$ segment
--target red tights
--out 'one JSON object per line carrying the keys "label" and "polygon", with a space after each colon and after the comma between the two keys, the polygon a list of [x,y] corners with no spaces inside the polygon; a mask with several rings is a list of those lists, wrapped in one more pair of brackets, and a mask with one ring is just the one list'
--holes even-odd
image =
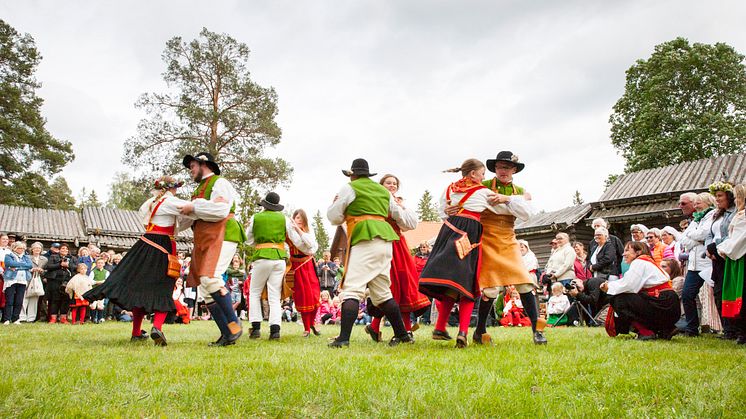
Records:
{"label": "red tights", "polygon": [[[436,323],[435,329],[441,331],[446,331],[447,322],[455,302],[454,300],[449,299],[441,301],[436,299],[435,301],[438,312],[438,317]],[[462,297],[459,301],[459,332],[467,333],[471,319],[471,316],[475,302]]]}
{"label": "red tights", "polygon": [[302,320],[305,332],[310,332],[310,328],[312,327],[315,320],[315,318],[317,314],[318,308],[311,312],[302,312],[301,315]]}
{"label": "red tights", "polygon": [[87,306],[81,306],[79,307],[72,307],[71,314],[72,325],[73,324],[75,324],[77,319],[79,319],[80,323],[80,324],[84,324],[87,308]]}
{"label": "red tights", "polygon": [[[132,336],[141,336],[141,331],[142,323],[146,313],[143,308],[139,307],[132,308],[133,317]],[[159,330],[162,330],[162,326],[167,316],[167,312],[156,311],[153,316],[153,327]]]}
{"label": "red tights", "polygon": [[[412,325],[411,322],[411,317],[410,313],[402,313],[402,318],[406,331],[410,333]],[[380,333],[380,325],[382,321],[382,317],[374,317],[371,322],[370,326],[376,333]]]}

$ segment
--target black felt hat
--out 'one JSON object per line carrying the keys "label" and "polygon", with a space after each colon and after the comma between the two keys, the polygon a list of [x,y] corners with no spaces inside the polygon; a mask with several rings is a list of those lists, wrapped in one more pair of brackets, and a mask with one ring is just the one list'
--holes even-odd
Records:
{"label": "black felt hat", "polygon": [[517,173],[523,170],[525,166],[525,164],[519,162],[518,156],[514,154],[510,151],[500,151],[497,155],[495,159],[488,159],[486,162],[486,168],[491,172],[495,173],[495,166],[497,161],[508,163],[512,165],[516,168],[516,173]]}
{"label": "black felt hat", "polygon": [[215,175],[220,175],[221,171],[213,156],[209,153],[205,152],[201,152],[193,156],[191,155],[186,155],[183,159],[183,164],[187,169],[192,161],[196,161],[200,163],[203,163],[209,167]]}
{"label": "black felt hat", "polygon": [[282,211],[284,208],[284,206],[279,204],[280,198],[278,194],[274,192],[269,192],[266,196],[259,204],[266,209],[272,211]]}
{"label": "black felt hat", "polygon": [[357,176],[361,176],[368,177],[374,176],[378,173],[370,173],[369,169],[369,165],[366,159],[359,158],[354,160],[353,161],[350,170],[342,170],[343,174],[348,177],[353,175]]}

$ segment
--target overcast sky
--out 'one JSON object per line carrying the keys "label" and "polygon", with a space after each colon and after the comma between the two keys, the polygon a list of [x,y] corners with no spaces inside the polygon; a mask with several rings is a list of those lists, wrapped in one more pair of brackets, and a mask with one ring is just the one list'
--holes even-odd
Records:
{"label": "overcast sky", "polygon": [[456,175],[440,173],[470,157],[493,158],[499,150],[513,150],[528,167],[514,179],[532,193],[538,209],[553,210],[570,205],[576,189],[588,203],[600,197],[606,176],[623,171],[623,161],[610,145],[608,120],[612,107],[624,90],[625,71],[636,59],[649,57],[655,45],[682,35],[692,42],[726,42],[742,53],[746,51],[746,29],[743,2],[629,1],[383,1],[0,1],[0,16],[20,32],[32,34],[43,57],[37,72],[48,130],[56,137],[71,141],[77,158],[62,171],[76,197],[83,186],[106,198],[114,172],[128,170],[121,162],[124,141],[135,133],[142,114],[133,107],[141,93],[164,91],[162,54],[166,41],[175,35],[191,41],[203,27],[228,34],[251,47],[250,69],[255,82],[276,88],[279,98],[278,122],[283,131],[281,146],[269,154],[284,156],[296,169],[291,189],[279,191],[284,204],[323,212],[345,179],[339,171],[357,157],[367,157],[374,172],[397,174],[402,182],[401,194],[413,207],[426,188],[437,197]]}

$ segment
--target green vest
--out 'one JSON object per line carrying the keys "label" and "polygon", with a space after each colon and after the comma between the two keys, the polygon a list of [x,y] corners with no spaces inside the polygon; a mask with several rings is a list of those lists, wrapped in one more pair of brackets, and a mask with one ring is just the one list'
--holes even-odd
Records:
{"label": "green vest", "polygon": [[[494,192],[504,195],[508,196],[517,195],[524,195],[524,188],[518,186],[511,183],[504,186],[499,180],[495,178],[495,188]],[[483,186],[491,189],[492,185],[493,179],[482,181]]]}
{"label": "green vest", "polygon": [[[355,192],[356,197],[345,210],[345,214],[350,216],[373,215],[377,215],[386,218],[389,213],[390,192],[381,185],[371,180],[367,177],[362,177],[350,182],[350,185]],[[387,241],[394,241],[400,239],[389,223],[383,220],[365,220],[358,223],[350,234],[350,245],[352,246],[361,241],[370,240],[377,237]]]}
{"label": "green vest", "polygon": [[[243,226],[234,218],[227,220],[224,241],[239,243],[242,243],[246,241],[246,235]],[[217,175],[213,175],[208,178],[202,180],[195,191],[192,195],[192,200],[198,198],[211,199],[211,195],[214,184],[221,177]],[[230,213],[235,215],[235,200],[229,212]]]}
{"label": "green vest", "polygon": [[98,282],[103,281],[105,281],[108,270],[103,269],[100,271],[95,268],[92,270],[94,277],[94,281]]}
{"label": "green vest", "polygon": [[[252,230],[254,237],[254,243],[259,244],[269,243],[282,244],[286,241],[286,220],[284,214],[280,212],[266,210],[254,215]],[[267,249],[259,249],[255,250],[252,256],[252,260],[264,259],[275,260],[284,259],[288,256],[286,250],[273,249],[269,248]]]}

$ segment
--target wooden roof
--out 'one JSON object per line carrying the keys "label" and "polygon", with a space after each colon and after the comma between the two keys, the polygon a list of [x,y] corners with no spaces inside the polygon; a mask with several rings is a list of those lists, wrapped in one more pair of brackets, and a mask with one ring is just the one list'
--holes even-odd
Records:
{"label": "wooden roof", "polygon": [[54,240],[65,241],[86,240],[86,235],[82,219],[77,211],[54,210],[15,206],[0,205],[0,232],[12,232],[31,239],[42,240]]}

